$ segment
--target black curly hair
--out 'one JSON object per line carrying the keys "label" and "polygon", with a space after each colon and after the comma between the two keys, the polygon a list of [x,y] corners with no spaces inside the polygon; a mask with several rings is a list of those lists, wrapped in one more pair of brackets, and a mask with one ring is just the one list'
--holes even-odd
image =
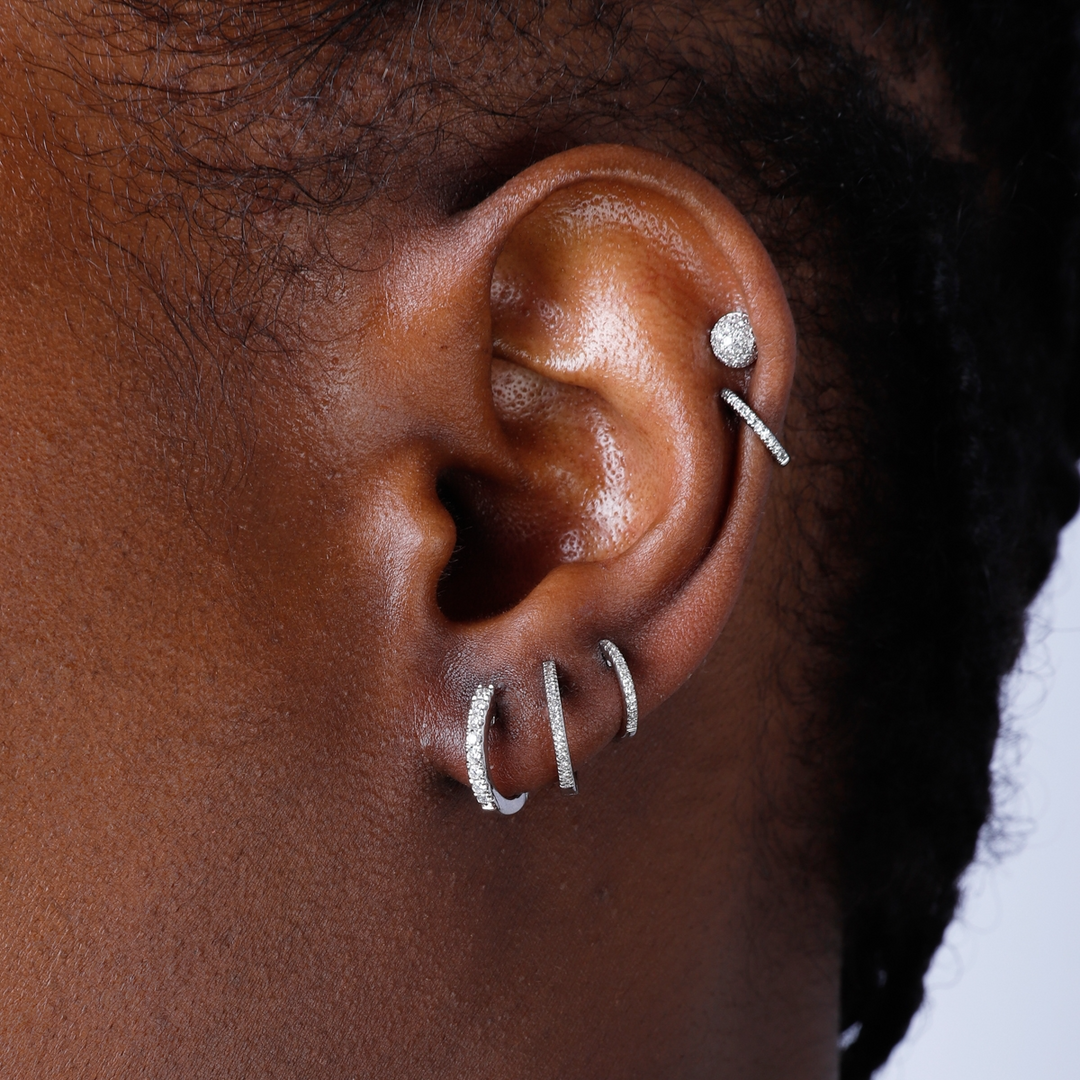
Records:
{"label": "black curly hair", "polygon": [[[748,59],[734,42],[674,58],[653,43],[654,114],[698,117],[716,148],[716,173],[759,230],[784,274],[806,261],[808,237],[826,252],[836,278],[823,309],[794,304],[804,340],[828,339],[838,362],[823,371],[804,364],[796,388],[810,425],[835,430],[851,465],[818,539],[822,565],[858,568],[831,595],[813,630],[840,662],[819,689],[828,710],[809,738],[828,803],[843,921],[842,1080],[868,1078],[902,1038],[923,997],[923,976],[957,907],[958,884],[992,810],[991,758],[999,729],[1001,686],[1022,647],[1026,610],[1055,560],[1058,532],[1078,508],[1080,437],[1077,136],[1078,0],[914,0],[853,5],[879,18],[895,65],[916,67],[931,51],[945,73],[963,134],[958,146],[947,148],[932,118],[896,98],[886,65],[855,43],[848,24],[822,22],[830,6],[776,0],[757,6],[742,22],[771,45]],[[370,127],[337,131],[338,145],[304,160],[250,166],[217,159],[176,166],[177,146],[144,140],[129,150],[168,160],[178,188],[197,186],[200,212],[254,220],[252,207],[284,200],[323,215],[364,196],[399,150],[388,143],[376,153]],[[620,62],[632,4],[571,3],[579,21],[607,35],[607,66],[599,75],[565,70],[538,103],[517,103],[498,118],[519,148],[483,175],[460,178],[459,204],[496,185],[505,173],[556,147],[568,116],[623,117],[620,95],[631,67]],[[385,0],[331,0],[292,24],[277,1],[262,5],[277,23],[255,51],[264,57],[277,39],[288,43],[285,66],[304,71],[305,102],[335,87],[350,59],[388,38],[416,5]],[[166,3],[128,0],[133,15],[172,27],[184,17]],[[491,4],[520,39],[529,38],[528,4]],[[854,404],[835,417],[821,416],[827,389],[840,381]],[[424,132],[415,103],[413,136],[435,151],[450,134]],[[243,50],[243,28],[222,20],[222,49]],[[462,116],[486,107],[480,96],[462,102]],[[534,136],[522,152],[520,129]]]}
{"label": "black curly hair", "polygon": [[849,484],[850,510],[832,524],[832,538],[862,566],[857,586],[838,602],[831,645],[845,666],[830,694],[829,731],[840,751],[837,844],[843,917],[842,1080],[868,1078],[903,1036],[923,997],[923,977],[956,909],[959,882],[992,809],[991,757],[999,729],[1002,685],[1023,644],[1026,610],[1052,567],[1060,529],[1077,510],[1080,411],[1076,325],[1078,196],[1076,162],[1077,7],[1075,3],[943,2],[889,8],[913,50],[929,39],[940,50],[965,130],[964,154],[947,155],[938,150],[923,118],[889,102],[870,64],[818,33],[789,37],[784,47],[802,59],[775,94],[786,104],[753,114],[755,142],[768,144],[789,177],[774,195],[809,197],[835,227],[849,285],[839,330],[847,377],[859,400],[861,466]]}

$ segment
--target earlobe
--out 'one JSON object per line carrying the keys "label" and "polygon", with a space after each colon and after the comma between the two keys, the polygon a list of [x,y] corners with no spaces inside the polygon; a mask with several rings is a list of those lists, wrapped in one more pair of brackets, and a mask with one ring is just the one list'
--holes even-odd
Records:
{"label": "earlobe", "polygon": [[[435,767],[472,786],[483,806],[494,806],[493,792],[525,792],[553,783],[575,790],[574,770],[672,692],[701,662],[734,605],[763,507],[779,431],[793,372],[794,334],[785,296],[770,260],[743,217],[701,176],[656,155],[623,147],[595,146],[558,155],[531,168],[453,224],[471,243],[489,243],[489,399],[484,430],[463,432],[461,445],[491,444],[482,465],[473,453],[450,453],[437,478],[438,495],[456,522],[457,546],[439,581],[438,604],[444,621],[434,636],[466,679],[439,708],[447,728],[431,746]],[[491,710],[483,726],[484,777],[477,770],[477,722],[466,702],[487,685]]]}

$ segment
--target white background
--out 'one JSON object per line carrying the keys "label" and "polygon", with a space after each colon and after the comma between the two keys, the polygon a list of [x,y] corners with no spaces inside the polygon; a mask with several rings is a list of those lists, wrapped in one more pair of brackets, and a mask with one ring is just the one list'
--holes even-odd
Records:
{"label": "white background", "polygon": [[877,1080],[1074,1080],[1080,1078],[1080,650],[1080,521],[1074,521],[1064,534],[1056,569],[1033,611],[1027,649],[1009,690],[1008,734],[997,752],[997,769],[1013,785],[998,796],[1007,838],[992,841],[966,879],[966,900],[927,978],[928,1000],[889,1063],[877,1075]]}

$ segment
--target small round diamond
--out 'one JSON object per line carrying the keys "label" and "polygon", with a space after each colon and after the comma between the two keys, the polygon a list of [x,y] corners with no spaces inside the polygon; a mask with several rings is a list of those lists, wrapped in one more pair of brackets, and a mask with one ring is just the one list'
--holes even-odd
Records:
{"label": "small round diamond", "polygon": [[720,362],[731,368],[741,369],[752,365],[756,359],[756,341],[749,318],[744,312],[736,311],[723,316],[714,325],[710,334],[710,342],[713,353]]}

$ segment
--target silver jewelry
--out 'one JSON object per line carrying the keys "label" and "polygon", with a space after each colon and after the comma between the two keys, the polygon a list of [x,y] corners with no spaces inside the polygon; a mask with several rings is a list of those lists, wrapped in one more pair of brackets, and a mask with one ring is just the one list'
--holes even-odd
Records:
{"label": "silver jewelry", "polygon": [[625,706],[625,714],[619,737],[631,737],[636,734],[638,723],[638,706],[635,686],[626,661],[622,653],[616,645],[608,639],[600,640],[599,646],[608,666],[613,668],[619,683]]}
{"label": "silver jewelry", "polygon": [[480,806],[487,811],[497,810],[504,815],[514,814],[524,806],[528,796],[527,792],[512,799],[505,798],[493,785],[489,775],[486,750],[486,734],[493,711],[494,686],[490,684],[480,684],[475,691],[470,704],[467,722],[465,748],[467,769],[472,790]]}
{"label": "silver jewelry", "polygon": [[735,311],[722,316],[714,325],[710,333],[710,342],[713,355],[728,368],[742,369],[753,365],[757,358],[756,340],[749,318],[745,312]]}
{"label": "silver jewelry", "polygon": [[720,396],[747,424],[763,443],[769,452],[781,466],[786,466],[790,460],[790,456],[772,432],[748,404],[743,401],[739,396],[729,389],[722,389]]}
{"label": "silver jewelry", "polygon": [[560,788],[576,794],[578,789],[571,759],[566,732],[555,661],[551,660],[543,661],[543,674],[548,714],[557,766]]}

